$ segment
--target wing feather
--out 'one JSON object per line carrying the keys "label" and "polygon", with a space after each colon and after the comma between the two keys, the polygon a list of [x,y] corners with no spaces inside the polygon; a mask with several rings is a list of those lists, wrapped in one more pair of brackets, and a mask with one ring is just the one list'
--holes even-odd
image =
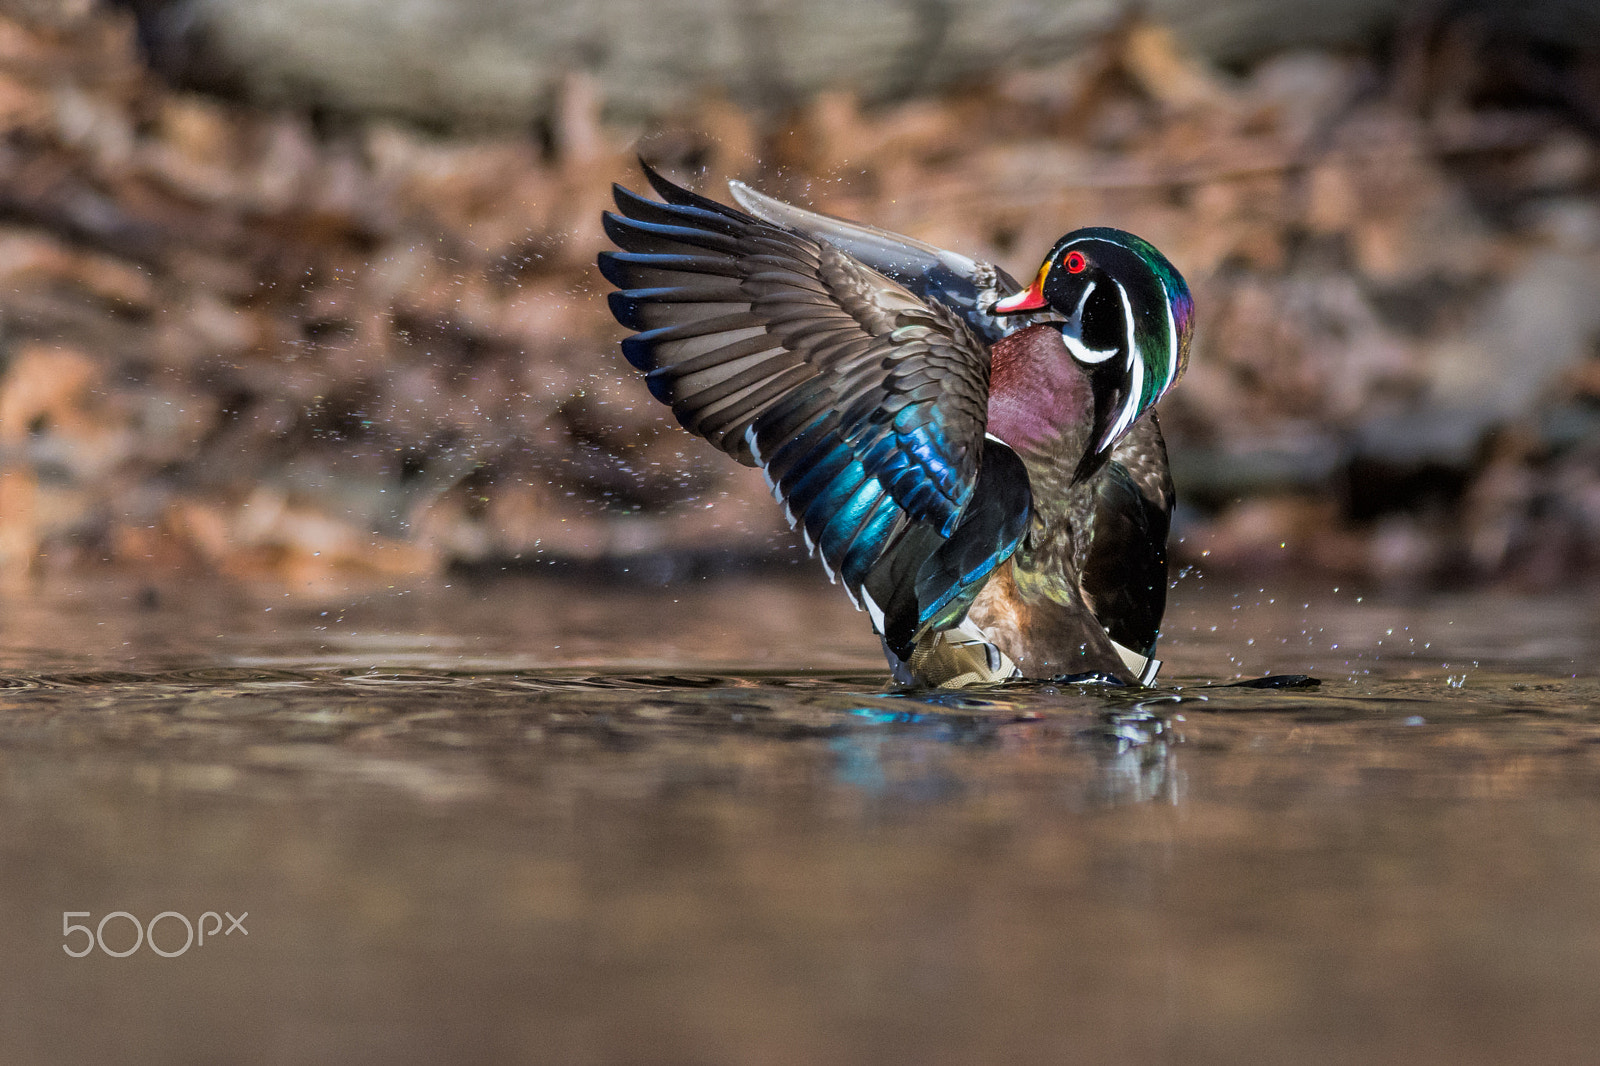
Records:
{"label": "wing feather", "polygon": [[953,533],[975,488],[986,420],[989,361],[987,344],[959,314],[905,286],[821,238],[761,219],[687,191],[646,167],[659,202],[616,187],[617,212],[604,215],[605,231],[621,251],[601,253],[600,271],[618,290],[608,295],[612,313],[635,334],[622,343],[628,361],[644,372],[653,395],[670,405],[681,424],[748,465],[761,465],[775,494],[829,568],[855,596],[886,550],[911,524],[926,526],[942,538]]}
{"label": "wing feather", "polygon": [[729,185],[734,199],[751,214],[770,223],[840,249],[860,263],[896,281],[925,302],[942,305],[959,315],[978,336],[991,343],[1029,322],[1012,316],[1002,321],[988,311],[996,301],[1020,291],[1021,285],[1003,269],[904,235],[806,210],[764,195],[737,181]]}

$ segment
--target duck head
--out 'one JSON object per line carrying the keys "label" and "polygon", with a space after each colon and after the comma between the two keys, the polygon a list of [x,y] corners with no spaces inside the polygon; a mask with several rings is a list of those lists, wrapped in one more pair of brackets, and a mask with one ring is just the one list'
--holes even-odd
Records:
{"label": "duck head", "polygon": [[1180,377],[1187,364],[1193,324],[1193,304],[1184,279],[1162,253],[1144,239],[1118,229],[1098,227],[1077,230],[1061,238],[1026,289],[996,303],[991,313],[1001,315],[1053,310],[1065,319],[1060,325],[1063,340],[1072,357],[1088,374],[1094,399],[1094,420],[1089,447],[1077,469],[1075,481],[1090,476],[1102,465],[1122,436]]}

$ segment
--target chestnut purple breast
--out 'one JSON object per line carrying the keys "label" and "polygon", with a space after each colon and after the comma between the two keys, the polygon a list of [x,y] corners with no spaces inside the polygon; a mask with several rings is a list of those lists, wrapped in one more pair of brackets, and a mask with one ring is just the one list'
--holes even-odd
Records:
{"label": "chestnut purple breast", "polygon": [[1089,380],[1065,346],[1058,327],[1043,324],[1026,327],[997,341],[991,348],[990,392],[988,406],[988,432],[1014,448],[1032,453],[1091,423],[1093,412],[1093,399]]}

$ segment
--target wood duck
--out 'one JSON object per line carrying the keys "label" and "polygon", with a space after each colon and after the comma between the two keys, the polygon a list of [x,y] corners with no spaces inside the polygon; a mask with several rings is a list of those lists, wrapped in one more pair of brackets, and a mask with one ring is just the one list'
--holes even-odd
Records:
{"label": "wood duck", "polygon": [[604,213],[604,229],[619,249],[599,256],[615,318],[636,334],[621,343],[624,354],[681,424],[746,465],[760,467],[774,495],[832,578],[869,614],[898,682],[948,687],[1020,677],[1091,679],[1148,685],[1160,664],[1153,656],[1167,591],[1167,539],[1174,492],[1153,405],[1180,377],[1187,363],[1193,318],[1188,287],[1172,264],[1148,242],[1115,228],[1084,228],[1061,237],[1026,289],[1000,268],[910,238],[787,205],[734,181],[729,188],[743,212],[683,189],[644,166],[661,203],[614,185],[618,214]]}

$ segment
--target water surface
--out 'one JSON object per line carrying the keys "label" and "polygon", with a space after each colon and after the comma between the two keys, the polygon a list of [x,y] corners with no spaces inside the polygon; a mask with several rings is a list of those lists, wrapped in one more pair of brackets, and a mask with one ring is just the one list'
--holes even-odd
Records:
{"label": "water surface", "polygon": [[[773,1063],[1046,1061],[1423,1063],[1587,1060],[1600,1042],[1600,689],[1593,593],[1376,599],[1347,590],[1181,583],[1167,625],[1163,684],[1151,693],[1032,683],[957,694],[909,694],[890,687],[864,622],[833,589],[802,582],[730,580],[635,590],[527,579],[484,584],[290,593],[205,584],[56,583],[7,595],[0,618],[0,1061]],[[246,929],[166,959],[144,946],[123,958],[63,953],[63,911],[247,915]],[[1319,688],[1223,687],[1266,672],[1316,674]],[[120,917],[103,929],[112,951],[134,943]],[[182,928],[164,919],[160,945],[181,946]]]}

